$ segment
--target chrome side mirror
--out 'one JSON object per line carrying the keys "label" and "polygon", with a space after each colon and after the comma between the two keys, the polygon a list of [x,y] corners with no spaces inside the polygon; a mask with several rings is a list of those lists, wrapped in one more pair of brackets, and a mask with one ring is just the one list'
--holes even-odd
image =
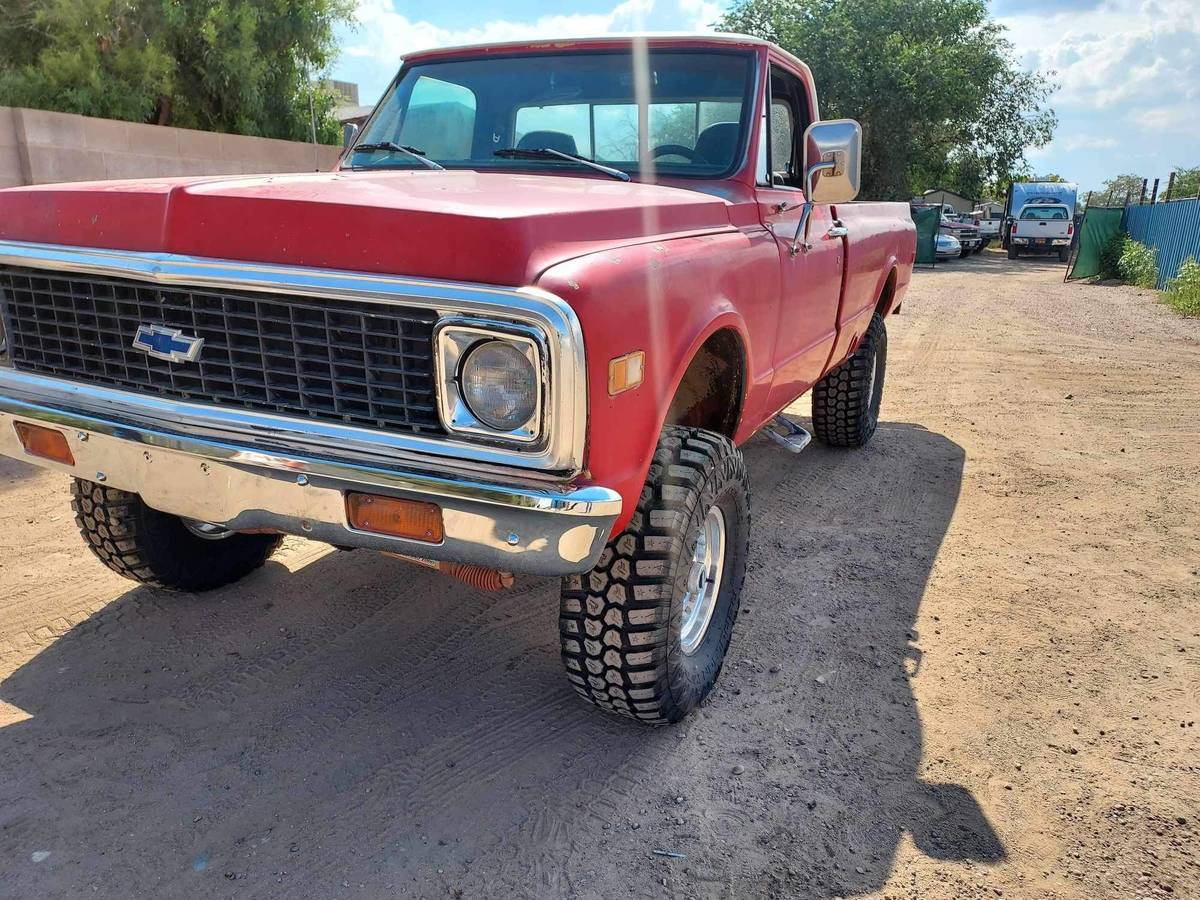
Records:
{"label": "chrome side mirror", "polygon": [[831,203],[849,202],[856,198],[860,188],[862,132],[858,122],[848,119],[814,122],[805,131],[805,202],[794,238],[789,249],[789,254],[794,257],[799,251],[808,252],[812,246],[808,240],[808,226],[814,202]]}
{"label": "chrome side mirror", "polygon": [[359,131],[359,126],[354,123],[347,123],[343,125],[342,134],[342,140],[343,148],[349,148],[353,143]]}
{"label": "chrome side mirror", "polygon": [[[814,202],[833,203],[852,201],[857,197],[861,182],[862,131],[858,122],[849,119],[812,122],[804,134],[805,145],[806,199]],[[813,179],[814,170],[819,174]]]}

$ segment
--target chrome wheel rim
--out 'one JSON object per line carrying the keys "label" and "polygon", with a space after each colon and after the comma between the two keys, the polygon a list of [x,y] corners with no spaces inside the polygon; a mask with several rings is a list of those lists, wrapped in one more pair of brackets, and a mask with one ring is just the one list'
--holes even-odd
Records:
{"label": "chrome wheel rim", "polygon": [[714,505],[707,513],[698,534],[688,575],[686,591],[682,600],[681,643],[684,655],[692,655],[699,648],[708,630],[720,591],[725,557],[726,535],[725,517],[719,507]]}
{"label": "chrome wheel rim", "polygon": [[182,522],[189,532],[204,540],[221,540],[231,536],[234,532],[222,526],[188,518],[181,517]]}

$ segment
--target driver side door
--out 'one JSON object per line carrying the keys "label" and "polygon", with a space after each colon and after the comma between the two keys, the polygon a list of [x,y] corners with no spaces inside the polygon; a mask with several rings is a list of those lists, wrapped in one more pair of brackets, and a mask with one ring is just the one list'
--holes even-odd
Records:
{"label": "driver side door", "polygon": [[793,252],[804,205],[804,130],[811,121],[804,84],[797,74],[776,64],[771,66],[768,115],[763,123],[767,136],[766,166],[760,166],[757,200],[762,223],[774,236],[781,269],[781,297],[774,352],[775,373],[769,397],[772,406],[779,410],[809,389],[822,375],[835,342],[844,263],[844,249],[830,204],[814,204],[807,227],[809,249]]}

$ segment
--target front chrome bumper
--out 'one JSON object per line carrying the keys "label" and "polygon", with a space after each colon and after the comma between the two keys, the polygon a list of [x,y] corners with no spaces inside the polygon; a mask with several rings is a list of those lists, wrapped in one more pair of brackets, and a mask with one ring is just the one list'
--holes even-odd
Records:
{"label": "front chrome bumper", "polygon": [[[348,547],[386,550],[424,558],[474,563],[504,571],[560,576],[590,570],[600,555],[622,506],[619,494],[607,488],[566,483],[496,482],[409,467],[400,468],[248,447],[210,437],[178,433],[91,412],[67,409],[7,393],[0,383],[0,454],[141,495],[147,504],[161,511],[241,530],[269,529]],[[357,531],[348,524],[344,495],[350,490],[434,502],[443,509],[444,539],[436,544]],[[75,459],[74,467],[25,454],[14,427],[17,421],[53,426],[64,432]],[[0,368],[0,379],[23,377]]]}

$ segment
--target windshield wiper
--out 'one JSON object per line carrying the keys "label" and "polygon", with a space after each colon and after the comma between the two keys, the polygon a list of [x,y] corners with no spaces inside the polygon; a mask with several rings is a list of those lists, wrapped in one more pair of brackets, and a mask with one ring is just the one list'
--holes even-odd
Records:
{"label": "windshield wiper", "polygon": [[390,141],[357,144],[351,149],[350,154],[362,152],[368,153],[379,152],[387,152],[402,153],[415,159],[428,168],[438,170],[445,170],[443,166],[423,155],[423,151],[410,146],[400,145]]}
{"label": "windshield wiper", "polygon": [[548,148],[508,148],[494,151],[494,155],[502,158],[540,160],[562,160],[579,164],[628,183],[631,179],[628,174],[620,170],[597,163],[585,157]]}

